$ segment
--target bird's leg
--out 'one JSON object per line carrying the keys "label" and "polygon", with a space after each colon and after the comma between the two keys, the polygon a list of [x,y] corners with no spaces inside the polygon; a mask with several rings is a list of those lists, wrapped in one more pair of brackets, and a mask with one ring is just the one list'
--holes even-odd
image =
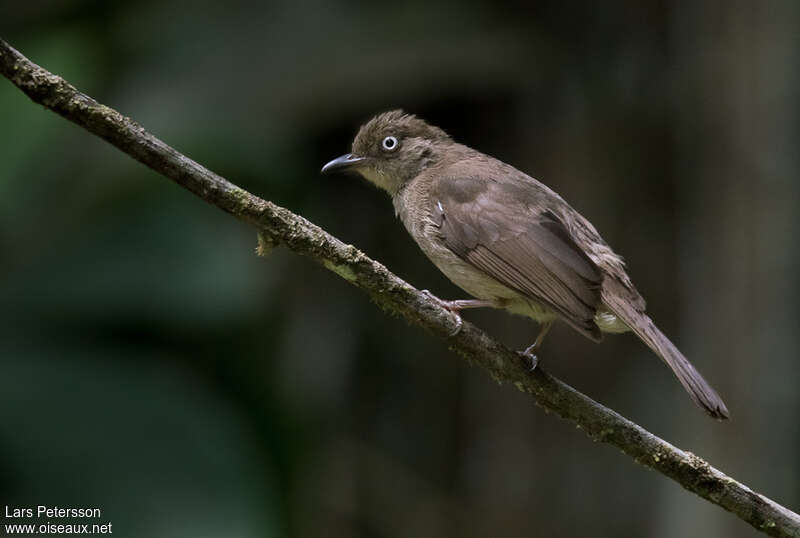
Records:
{"label": "bird's leg", "polygon": [[465,300],[456,300],[448,301],[440,300],[443,307],[451,311],[456,312],[465,309],[492,307],[496,306],[495,302],[487,300],[471,299]]}
{"label": "bird's leg", "polygon": [[452,313],[456,316],[456,328],[451,332],[450,336],[454,336],[459,333],[463,325],[463,321],[459,313],[461,310],[473,308],[492,307],[497,306],[495,301],[474,299],[445,301],[433,295],[428,289],[420,291],[431,300]]}
{"label": "bird's leg", "polygon": [[551,328],[553,321],[551,320],[542,323],[540,331],[534,343],[523,351],[522,355],[529,359],[531,363],[530,370],[532,371],[537,367],[539,360],[536,354],[550,328]]}

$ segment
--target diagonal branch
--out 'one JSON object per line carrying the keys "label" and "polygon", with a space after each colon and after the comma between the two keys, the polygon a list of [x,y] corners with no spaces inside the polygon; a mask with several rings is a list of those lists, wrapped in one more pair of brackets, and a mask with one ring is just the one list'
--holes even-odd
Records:
{"label": "diagonal branch", "polygon": [[685,488],[733,513],[759,530],[773,536],[800,538],[800,516],[720,472],[699,457],[677,448],[541,370],[529,371],[526,360],[503,346],[467,321],[456,336],[450,336],[457,325],[455,316],[351,245],[346,245],[306,219],[270,202],[252,195],[178,152],[123,115],[80,92],[66,81],[34,64],[0,38],[0,72],[34,101],[79,125],[213,205],[259,230],[260,251],[280,244],[321,264],[364,291],[385,311],[395,313],[447,342],[450,348],[466,359],[483,367],[497,380],[512,383],[520,390],[530,394],[538,405],[575,424],[593,439],[616,446],[637,462],[670,477]]}

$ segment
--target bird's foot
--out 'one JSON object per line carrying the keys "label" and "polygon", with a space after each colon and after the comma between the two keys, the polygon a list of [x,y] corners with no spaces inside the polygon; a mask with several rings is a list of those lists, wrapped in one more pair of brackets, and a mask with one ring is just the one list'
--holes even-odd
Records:
{"label": "bird's foot", "polygon": [[459,301],[446,301],[439,298],[426,289],[421,291],[421,293],[444,309],[452,313],[455,317],[455,328],[450,332],[449,336],[452,337],[458,334],[461,330],[463,326],[463,321],[459,313],[460,309]]}
{"label": "bird's foot", "polygon": [[523,351],[518,352],[523,358],[528,361],[529,365],[529,371],[534,371],[537,367],[539,362],[539,358],[537,354],[538,346],[534,344],[530,346]]}
{"label": "bird's foot", "polygon": [[543,323],[539,333],[533,344],[520,353],[522,356],[530,361],[530,371],[535,370],[538,365],[539,361],[537,354],[539,348],[552,325],[552,320]]}

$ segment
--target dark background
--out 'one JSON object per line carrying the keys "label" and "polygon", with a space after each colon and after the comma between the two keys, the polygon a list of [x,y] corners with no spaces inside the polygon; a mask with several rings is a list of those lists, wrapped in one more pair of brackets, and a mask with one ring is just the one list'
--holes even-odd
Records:
{"label": "dark background", "polygon": [[[541,354],[545,367],[587,394],[790,508],[800,508],[800,397],[798,393],[798,185],[800,133],[800,5],[792,0],[769,2],[468,2],[428,1],[372,2],[126,2],[33,0],[1,3],[0,33],[28,57],[132,118],[184,153],[243,187],[299,213],[382,262],[412,284],[450,299],[464,296],[436,271],[407,236],[384,194],[355,178],[318,175],[322,163],[345,152],[359,124],[378,112],[401,106],[446,129],[458,140],[507,161],[550,185],[594,223],[614,249],[623,254],[654,319],[720,391],[732,412],[730,423],[715,423],[696,408],[659,360],[632,336],[611,336],[599,347],[563,326],[555,327]],[[732,537],[757,535],[748,525],[535,407],[531,399],[452,356],[442,342],[376,310],[365,295],[307,259],[278,248],[267,260],[254,256],[255,233],[72,124],[34,104],[5,80],[0,85],[0,505],[100,506],[117,535],[189,537],[689,536]],[[530,344],[537,326],[500,311],[464,314],[510,347]]]}

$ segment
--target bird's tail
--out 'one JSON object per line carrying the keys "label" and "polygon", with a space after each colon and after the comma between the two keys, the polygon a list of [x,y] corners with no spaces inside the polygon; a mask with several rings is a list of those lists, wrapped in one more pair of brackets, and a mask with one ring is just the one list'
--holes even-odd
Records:
{"label": "bird's tail", "polygon": [[729,413],[725,404],[717,393],[676,347],[655,325],[645,313],[623,307],[612,309],[648,347],[654,351],[674,373],[696,404],[714,418],[721,420],[729,418]]}

